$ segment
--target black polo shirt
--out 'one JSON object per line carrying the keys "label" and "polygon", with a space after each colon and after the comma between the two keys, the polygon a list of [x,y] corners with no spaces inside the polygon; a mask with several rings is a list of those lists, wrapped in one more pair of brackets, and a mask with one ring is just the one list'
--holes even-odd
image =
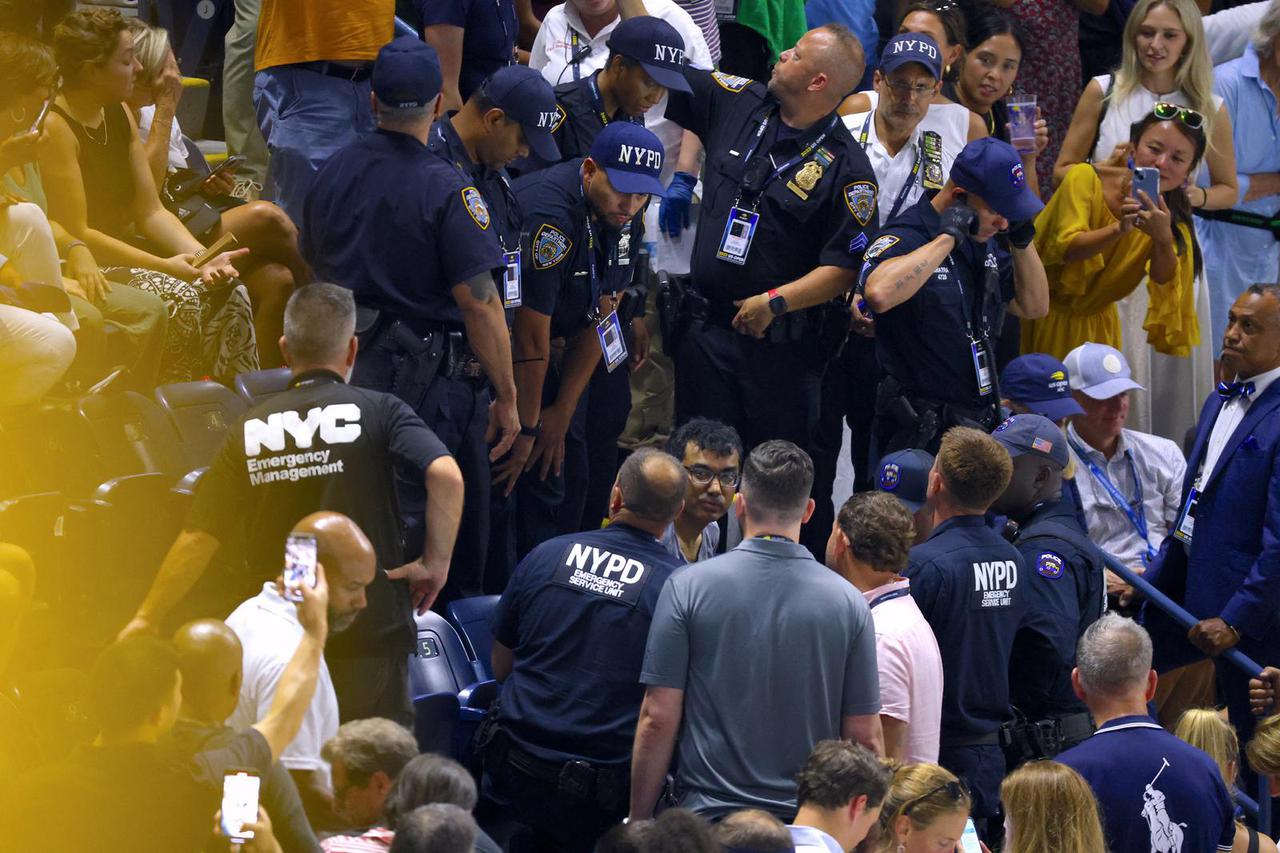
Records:
{"label": "black polo shirt", "polygon": [[466,148],[452,124],[452,117],[457,113],[451,113],[433,125],[428,143],[429,150],[454,166],[463,180],[479,189],[490,214],[491,228],[505,252],[517,251],[521,245],[521,216],[506,169],[496,170],[472,161]]}
{"label": "black polo shirt", "polygon": [[[801,132],[786,127],[778,115],[779,104],[764,84],[717,72],[685,69],[692,94],[670,89],[666,117],[699,136],[705,147],[704,193],[691,264],[692,277],[703,295],[719,304],[745,298],[797,279],[824,265],[857,270],[876,221],[876,178],[868,159],[834,111]],[[764,185],[760,193],[741,193],[741,205],[758,203],[759,221],[744,267],[716,257],[733,206],[745,185]],[[790,162],[782,174],[764,184],[765,176]],[[764,131],[756,145],[752,143],[764,122]]]}
{"label": "black polo shirt", "polygon": [[218,456],[200,482],[185,528],[204,531],[231,549],[230,564],[238,570],[223,581],[234,589],[223,591],[232,600],[243,600],[260,582],[276,577],[282,567],[285,537],[301,518],[322,509],[343,513],[357,523],[373,545],[380,569],[366,591],[367,605],[349,630],[331,636],[325,653],[334,656],[388,656],[411,652],[415,635],[406,580],[389,581],[381,571],[404,564],[402,526],[394,479],[396,465],[403,466],[407,476],[422,480],[426,466],[449,451],[408,405],[392,395],[345,384],[336,374],[322,370],[300,374],[291,381],[290,388],[247,411],[231,430]]}
{"label": "black polo shirt", "polygon": [[424,26],[447,25],[462,28],[464,32],[458,86],[461,98],[465,102],[497,70],[513,63],[513,49],[519,28],[514,0],[417,0],[415,5]]}
{"label": "black polo shirt", "polygon": [[[875,316],[877,352],[881,365],[908,393],[976,409],[991,403],[997,390],[985,396],[979,394],[968,328],[972,328],[974,336],[986,341],[993,381],[995,367],[993,343],[1000,330],[999,320],[1003,304],[1013,298],[1014,286],[1011,261],[997,249],[994,239],[983,244],[966,239],[909,300]],[[869,246],[859,279],[860,289],[868,277],[884,260],[905,255],[934,240],[941,232],[941,219],[926,196],[891,220]]]}
{"label": "black polo shirt", "polygon": [[551,317],[551,337],[569,337],[586,326],[593,306],[589,244],[595,243],[596,293],[618,293],[630,286],[643,235],[643,211],[621,229],[612,229],[593,219],[588,227],[588,207],[581,181],[582,159],[574,159],[519,178],[513,184],[516,197],[524,216],[524,229],[530,236],[531,250],[522,261],[525,308]]}
{"label": "black polo shirt", "polygon": [[570,81],[555,87],[558,115],[553,134],[563,160],[587,157],[595,139],[607,124],[614,121],[627,121],[643,125],[644,116],[629,116],[620,108],[612,115],[607,115],[599,89],[600,70],[577,81]]}
{"label": "black polo shirt", "polygon": [[301,248],[319,280],[334,282],[354,291],[358,304],[387,311],[401,319],[462,329],[462,317],[450,291],[479,273],[499,271],[504,263],[486,203],[479,189],[463,181],[456,169],[411,135],[383,130],[363,135],[329,159],[317,174],[304,206]]}

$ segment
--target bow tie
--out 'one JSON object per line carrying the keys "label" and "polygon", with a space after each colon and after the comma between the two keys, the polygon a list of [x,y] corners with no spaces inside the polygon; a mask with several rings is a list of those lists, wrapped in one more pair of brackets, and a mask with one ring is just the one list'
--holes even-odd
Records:
{"label": "bow tie", "polygon": [[1237,381],[1229,383],[1225,382],[1220,382],[1217,387],[1217,392],[1220,397],[1225,400],[1230,400],[1239,397],[1243,400],[1247,401],[1255,391],[1255,387],[1252,381],[1243,382]]}

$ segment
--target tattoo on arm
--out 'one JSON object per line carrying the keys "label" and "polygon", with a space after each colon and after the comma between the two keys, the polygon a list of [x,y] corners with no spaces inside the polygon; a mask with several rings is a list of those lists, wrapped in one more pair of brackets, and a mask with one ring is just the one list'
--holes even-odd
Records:
{"label": "tattoo on arm", "polygon": [[903,275],[899,276],[893,283],[892,286],[895,291],[900,290],[917,280],[920,275],[928,269],[929,265],[928,259],[916,264],[913,268]]}
{"label": "tattoo on arm", "polygon": [[486,303],[492,298],[497,296],[497,290],[491,273],[487,271],[476,274],[464,283],[468,286],[471,296],[482,303]]}

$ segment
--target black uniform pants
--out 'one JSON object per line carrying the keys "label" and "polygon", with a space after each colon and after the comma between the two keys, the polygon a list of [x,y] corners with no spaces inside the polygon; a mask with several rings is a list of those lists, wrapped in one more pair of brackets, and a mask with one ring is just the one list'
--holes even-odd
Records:
{"label": "black uniform pants", "polygon": [[[487,762],[482,785],[483,796],[476,814],[485,830],[494,836],[506,834],[511,838],[510,853],[592,853],[598,839],[626,816],[629,804],[628,796],[622,796],[617,807],[611,810],[602,809],[593,797],[585,801],[560,790],[559,786],[522,770],[507,760]],[[531,835],[509,835],[513,823],[531,830]]]}
{"label": "black uniform pants", "polygon": [[608,501],[619,465],[619,453],[618,440],[626,426],[631,408],[630,364],[625,363],[609,373],[602,359],[589,384],[585,416],[586,470],[583,509],[579,523],[560,532],[567,533],[599,528],[608,514]]}
{"label": "black uniform pants", "polygon": [[1005,774],[1005,754],[998,744],[950,747],[943,744],[940,749],[938,763],[953,773],[964,782],[973,797],[971,813],[977,825],[980,820],[990,820],[1000,813],[999,789]]}
{"label": "black uniform pants", "polygon": [[408,659],[409,651],[396,655],[372,657],[327,657],[326,661],[338,700],[341,722],[376,717],[387,718],[412,730],[414,715],[409,692]]}

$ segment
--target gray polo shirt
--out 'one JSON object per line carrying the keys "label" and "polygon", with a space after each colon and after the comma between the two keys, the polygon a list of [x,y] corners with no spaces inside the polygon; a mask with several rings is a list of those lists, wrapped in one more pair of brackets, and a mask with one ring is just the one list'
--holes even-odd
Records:
{"label": "gray polo shirt", "polygon": [[675,571],[661,593],[649,634],[641,680],[646,685],[684,690],[683,721],[678,744],[677,773],[682,805],[712,818],[743,808],[761,808],[789,821],[796,809],[795,777],[818,740],[840,738],[842,717],[877,713],[880,708],[874,625],[864,597],[848,582],[816,561],[804,547],[784,540],[753,538],[728,553]]}
{"label": "gray polo shirt", "polygon": [[[697,563],[715,556],[719,545],[720,537],[720,530],[717,522],[712,521],[703,530],[697,558]],[[667,528],[660,541],[664,548],[683,563],[689,563],[680,547],[674,521]]]}

